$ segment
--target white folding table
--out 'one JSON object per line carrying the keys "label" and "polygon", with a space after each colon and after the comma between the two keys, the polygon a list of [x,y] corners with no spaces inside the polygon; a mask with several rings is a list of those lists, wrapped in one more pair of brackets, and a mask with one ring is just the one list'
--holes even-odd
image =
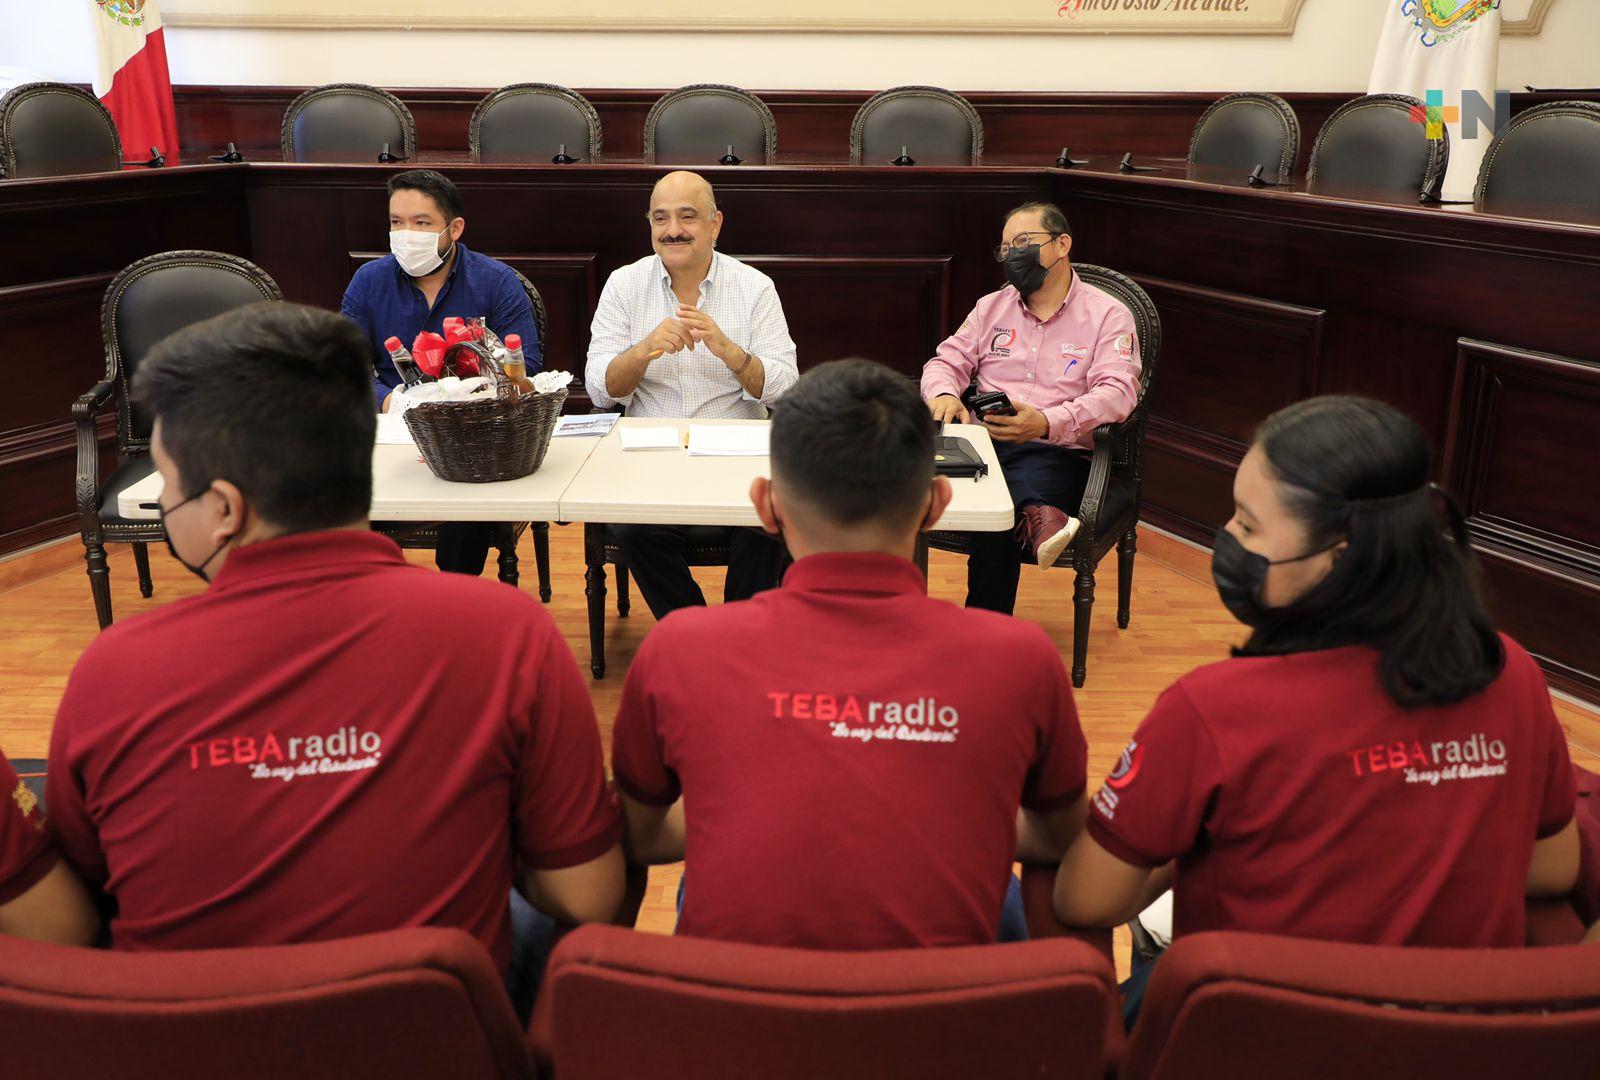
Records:
{"label": "white folding table", "polygon": [[[428,469],[415,445],[382,444],[374,446],[372,521],[560,521],[560,498],[601,440],[594,437],[553,438],[540,469],[526,478],[488,483],[459,483],[440,480]],[[124,490],[118,497],[118,510],[127,518],[153,520],[158,517],[157,500],[164,486],[159,474],[154,473]]]}
{"label": "white folding table", "polygon": [[[749,499],[750,482],[757,476],[771,476],[768,457],[692,457],[681,447],[691,425],[766,425],[769,421],[649,419],[626,417],[603,438],[562,496],[560,521],[624,524],[759,526],[759,520]],[[1014,524],[1014,509],[986,428],[973,425],[947,425],[944,434],[967,438],[990,467],[987,475],[978,479],[953,479],[954,497],[938,525],[942,529],[969,531],[1008,531]],[[677,427],[679,449],[623,450],[621,435],[623,427]]]}

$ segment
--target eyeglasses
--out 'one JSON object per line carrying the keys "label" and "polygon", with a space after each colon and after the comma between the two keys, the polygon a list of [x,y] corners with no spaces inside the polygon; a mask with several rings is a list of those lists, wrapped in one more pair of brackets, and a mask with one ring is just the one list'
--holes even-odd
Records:
{"label": "eyeglasses", "polygon": [[1035,245],[1039,245],[1065,234],[1060,232],[1037,232],[1033,233],[1019,233],[1010,243],[1002,243],[995,248],[993,252],[994,257],[997,262],[1003,262],[1011,251]]}

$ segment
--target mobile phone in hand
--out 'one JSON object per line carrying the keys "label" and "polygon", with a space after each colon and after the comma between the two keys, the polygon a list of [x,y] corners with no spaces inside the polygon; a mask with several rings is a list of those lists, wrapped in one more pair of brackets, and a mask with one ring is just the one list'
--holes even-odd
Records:
{"label": "mobile phone in hand", "polygon": [[1018,413],[1007,395],[998,391],[976,393],[971,398],[968,406],[980,422],[992,415],[1005,416],[1014,416]]}

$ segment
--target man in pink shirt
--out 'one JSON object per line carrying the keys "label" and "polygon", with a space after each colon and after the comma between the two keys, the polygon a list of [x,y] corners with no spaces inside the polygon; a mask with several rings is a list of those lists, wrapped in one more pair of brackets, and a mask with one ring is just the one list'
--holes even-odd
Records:
{"label": "man in pink shirt", "polygon": [[970,387],[1006,394],[1016,415],[989,414],[982,418],[992,436],[1019,517],[1015,533],[972,533],[966,605],[1010,614],[1014,607],[1023,552],[1029,550],[1042,568],[1051,566],[1079,527],[1074,517],[1087,481],[1095,427],[1128,418],[1137,403],[1140,367],[1139,345],[1133,316],[1118,300],[1075,276],[1069,259],[1073,238],[1062,210],[1050,203],[1028,203],[1009,213],[996,254],[1009,284],[981,299],[957,331],[942,343],[924,370],[920,390],[937,420],[962,423],[969,414],[961,396]]}

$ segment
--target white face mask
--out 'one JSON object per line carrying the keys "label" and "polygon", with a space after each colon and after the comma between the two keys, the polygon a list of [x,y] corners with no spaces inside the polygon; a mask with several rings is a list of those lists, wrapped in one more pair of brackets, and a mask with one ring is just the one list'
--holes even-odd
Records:
{"label": "white face mask", "polygon": [[405,272],[412,277],[421,277],[430,274],[443,264],[445,257],[438,252],[438,239],[449,231],[449,225],[439,233],[417,230],[393,230],[389,233],[392,252]]}

